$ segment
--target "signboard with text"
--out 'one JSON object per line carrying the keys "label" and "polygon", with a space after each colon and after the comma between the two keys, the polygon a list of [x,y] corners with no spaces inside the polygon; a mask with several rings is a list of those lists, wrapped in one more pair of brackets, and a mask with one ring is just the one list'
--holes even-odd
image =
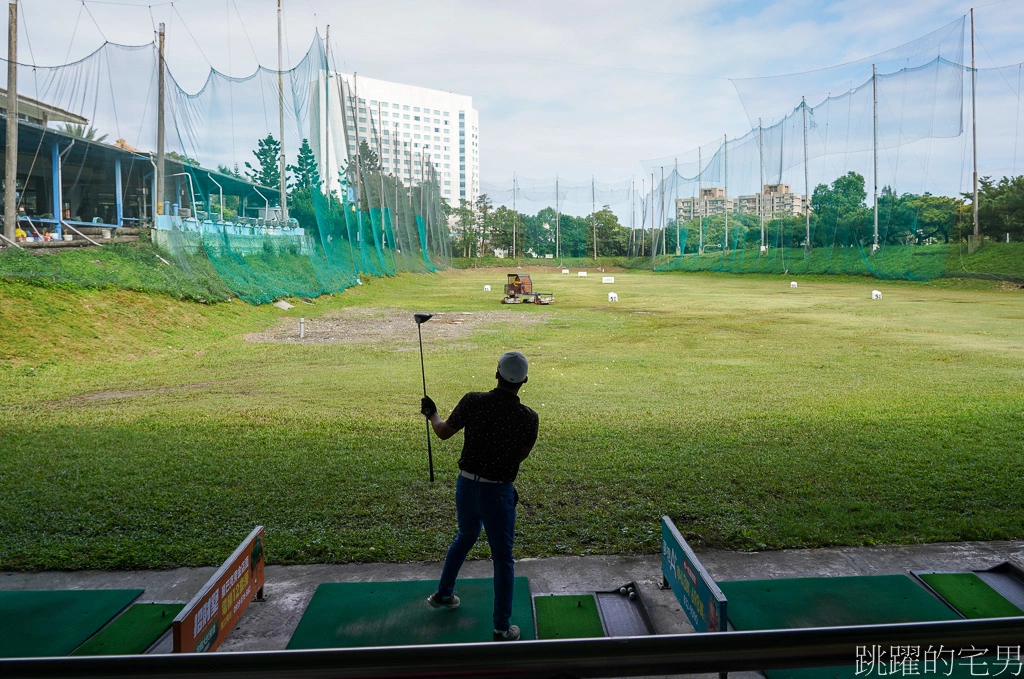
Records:
{"label": "signboard with text", "polygon": [[724,595],[683,538],[669,517],[662,515],[662,570],[665,580],[672,590],[696,632],[711,631],[727,631],[727,601]]}
{"label": "signboard with text", "polygon": [[263,526],[257,526],[173,621],[173,653],[213,652],[219,646],[233,628],[257,593],[261,595],[265,580],[265,560]]}

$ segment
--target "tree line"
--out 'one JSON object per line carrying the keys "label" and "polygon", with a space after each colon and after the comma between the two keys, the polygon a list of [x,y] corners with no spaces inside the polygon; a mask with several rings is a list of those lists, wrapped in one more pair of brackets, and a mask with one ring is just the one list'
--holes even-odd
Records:
{"label": "tree line", "polygon": [[[752,213],[729,213],[727,226],[724,214],[679,221],[669,219],[664,228],[629,228],[622,225],[607,204],[597,212],[582,216],[557,214],[558,253],[565,257],[594,257],[594,239],[596,234],[598,256],[650,256],[653,247],[658,254],[679,252],[687,254],[728,249],[758,248],[762,243],[761,217]],[[870,247],[874,240],[874,207],[868,207],[864,176],[851,171],[830,183],[816,186],[811,196],[810,241],[807,220],[803,215],[765,218],[763,242],[770,247]],[[532,216],[503,206],[495,208],[487,195],[481,195],[473,202],[462,200],[452,219],[453,250],[456,256],[473,257],[494,254],[499,251],[513,257],[556,255],[556,211],[548,206]],[[897,192],[886,185],[879,194],[879,245],[923,245],[965,240],[973,231],[971,194],[953,197]],[[991,240],[1024,241],[1024,175],[994,181],[987,176],[979,180],[979,231]]]}
{"label": "tree line", "polygon": [[[587,215],[558,214],[549,206],[532,215],[495,205],[486,194],[473,201],[461,200],[457,208],[441,200],[441,211],[450,226],[454,256],[473,257],[502,253],[511,257],[588,257],[596,255],[602,257],[649,256],[653,247],[659,254],[692,253],[723,248],[756,248],[762,244],[761,219],[755,214],[729,213],[727,244],[725,216],[719,214],[677,222],[670,218],[663,229],[646,227],[633,230],[621,224],[609,205]],[[810,242],[807,237],[807,222],[803,215],[767,218],[764,224],[764,243],[772,247],[870,247],[874,238],[874,209],[868,206],[864,176],[852,170],[829,184],[818,184],[811,195]],[[878,196],[880,245],[905,245],[943,243],[965,239],[973,230],[971,193],[955,197],[896,192],[887,185]],[[1024,240],[1024,175],[993,180],[990,176],[979,179],[979,223],[981,233],[992,240]],[[308,228],[316,225],[314,193],[320,190],[320,173],[307,139],[302,140],[295,165],[287,165],[290,214]],[[362,210],[387,201],[377,188],[384,173],[376,153],[363,141],[357,154],[339,170],[339,188],[352,194],[350,187],[366,187],[358,197]],[[218,170],[274,189],[280,185],[280,143],[269,133],[252,152],[256,163],[245,162],[245,173],[222,166]],[[395,188],[403,189],[400,178],[394,178]],[[327,202],[341,201],[335,194]]]}

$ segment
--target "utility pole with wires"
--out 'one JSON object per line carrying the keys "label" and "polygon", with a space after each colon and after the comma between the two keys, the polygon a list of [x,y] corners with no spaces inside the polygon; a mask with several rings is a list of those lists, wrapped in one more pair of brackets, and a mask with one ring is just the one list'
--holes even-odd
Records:
{"label": "utility pole with wires", "polygon": [[166,171],[165,164],[165,73],[166,69],[165,54],[165,24],[160,22],[158,36],[158,99],[157,122],[157,153],[155,179],[155,198],[154,221],[157,214],[164,214],[165,182]]}
{"label": "utility pole with wires", "polygon": [[972,112],[973,182],[973,204],[972,208],[973,238],[969,238],[968,252],[971,253],[981,246],[982,241],[979,228],[979,209],[978,186],[977,155],[976,87],[976,81],[977,71],[975,59],[974,16],[974,11],[972,7],[970,11],[971,23],[971,36]]}
{"label": "utility pole with wires", "polygon": [[873,64],[872,88],[873,98],[873,180],[874,189],[873,191],[874,199],[873,222],[873,240],[871,253],[874,254],[879,248],[879,242],[878,219],[879,212],[878,207],[878,108],[877,85],[877,66]]}
{"label": "utility pole with wires", "polygon": [[14,242],[18,218],[17,181],[18,136],[17,47],[17,2],[10,2],[9,10],[7,96],[6,133],[6,149],[4,183],[4,235],[7,241]]}
{"label": "utility pole with wires", "polygon": [[284,112],[283,67],[282,18],[281,0],[277,0],[277,22],[278,56],[279,119],[280,141],[280,193],[281,221],[288,221],[287,198],[287,187],[286,170]]}

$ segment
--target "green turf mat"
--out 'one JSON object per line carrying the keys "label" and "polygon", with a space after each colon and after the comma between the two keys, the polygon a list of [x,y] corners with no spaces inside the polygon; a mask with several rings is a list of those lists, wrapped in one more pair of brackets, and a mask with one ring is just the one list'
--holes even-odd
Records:
{"label": "green turf mat", "polygon": [[43,657],[66,656],[102,627],[142,593],[142,589],[123,590],[0,591],[0,657]]}
{"label": "green turf mat", "polygon": [[185,603],[136,603],[107,625],[75,650],[71,655],[81,656],[92,655],[126,655],[143,653],[169,629],[174,618],[184,607]]}
{"label": "green turf mat", "polygon": [[[456,609],[432,609],[425,599],[436,590],[437,581],[411,581],[336,583],[323,583],[318,587],[288,645],[288,649],[356,647],[420,644],[441,644],[491,641],[493,629],[493,580],[487,579],[459,579],[455,588],[462,604]],[[512,621],[521,628],[522,639],[535,639],[528,578],[516,577]]]}
{"label": "green turf mat", "polygon": [[580,595],[547,595],[534,597],[538,639],[565,639],[599,637],[606,636],[597,607],[596,597],[590,593]]}
{"label": "green turf mat", "polygon": [[937,573],[921,574],[920,577],[945,600],[969,619],[1020,616],[1024,613],[971,571],[962,573]]}
{"label": "green turf mat", "polygon": [[[737,630],[783,629],[951,620],[959,619],[955,612],[905,575],[804,578],[717,582],[728,600],[729,620]],[[768,679],[843,679],[868,676],[884,676],[879,674],[857,674],[853,664],[847,667],[814,668],[766,671]],[[956,669],[951,676],[959,676]]]}

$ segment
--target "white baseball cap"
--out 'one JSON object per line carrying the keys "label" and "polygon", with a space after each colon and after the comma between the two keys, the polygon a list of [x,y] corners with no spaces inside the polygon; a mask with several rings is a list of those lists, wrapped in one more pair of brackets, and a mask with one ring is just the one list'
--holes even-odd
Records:
{"label": "white baseball cap", "polygon": [[516,384],[524,382],[527,378],[528,364],[526,357],[520,352],[513,351],[503,354],[499,359],[497,368],[498,372],[503,379],[510,383]]}

